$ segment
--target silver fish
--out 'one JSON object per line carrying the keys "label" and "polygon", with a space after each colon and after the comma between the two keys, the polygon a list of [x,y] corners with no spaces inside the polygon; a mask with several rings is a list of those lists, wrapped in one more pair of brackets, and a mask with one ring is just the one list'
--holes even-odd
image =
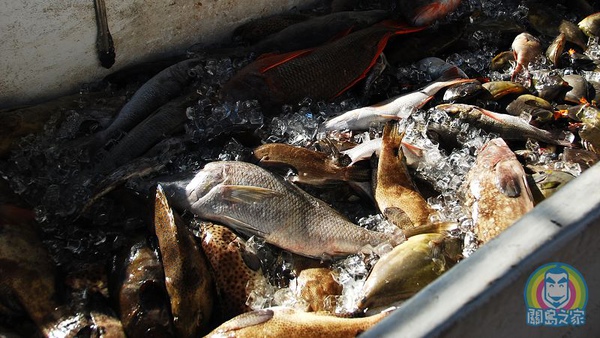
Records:
{"label": "silver fish", "polygon": [[210,162],[185,186],[181,186],[182,181],[171,184],[161,183],[174,206],[188,209],[200,217],[221,223],[241,232],[262,237],[269,243],[294,253],[309,257],[326,258],[357,253],[366,245],[375,246],[385,241],[396,242],[395,236],[365,229],[352,223],[321,200],[315,198],[281,177],[250,163],[230,161]]}
{"label": "silver fish", "polygon": [[502,232],[534,206],[533,199],[523,168],[512,151],[500,137],[489,141],[484,145],[477,156],[475,166],[466,174],[464,188],[465,196],[465,205],[471,209],[472,217],[475,224],[475,231],[481,241],[485,243]]}
{"label": "silver fish", "polygon": [[405,118],[424,105],[440,90],[450,85],[470,81],[469,79],[455,79],[447,81],[436,81],[417,91],[389,99],[372,106],[363,107],[351,110],[326,122],[325,125],[326,130],[342,130],[346,129],[355,130],[367,130],[372,123],[385,122],[389,120]]}
{"label": "silver fish", "polygon": [[562,139],[560,134],[556,134],[546,130],[540,129],[531,125],[526,121],[518,117],[510,115],[496,113],[473,105],[461,104],[441,104],[434,108],[445,112],[456,117],[461,120],[486,131],[500,134],[500,136],[506,139],[517,139],[521,140],[529,138],[547,143],[565,146],[572,146],[570,141]]}

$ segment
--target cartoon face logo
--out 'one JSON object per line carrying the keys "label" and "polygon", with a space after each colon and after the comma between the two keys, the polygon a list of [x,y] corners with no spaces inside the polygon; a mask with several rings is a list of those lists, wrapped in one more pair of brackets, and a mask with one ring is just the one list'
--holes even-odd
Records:
{"label": "cartoon face logo", "polygon": [[543,291],[545,303],[550,307],[558,309],[567,304],[570,299],[569,284],[569,274],[564,268],[557,266],[546,271],[544,278],[544,289]]}

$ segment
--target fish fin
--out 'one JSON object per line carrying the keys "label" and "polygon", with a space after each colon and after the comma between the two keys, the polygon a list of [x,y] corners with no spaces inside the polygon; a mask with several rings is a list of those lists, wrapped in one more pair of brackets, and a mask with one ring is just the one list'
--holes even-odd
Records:
{"label": "fish fin", "polygon": [[217,329],[216,333],[225,333],[249,327],[258,325],[266,322],[272,319],[274,315],[274,311],[270,309],[262,309],[244,313],[239,315],[233,320],[224,323],[221,327]]}
{"label": "fish fin", "polygon": [[348,35],[354,30],[354,26],[348,28],[347,29],[340,32],[334,36],[328,41],[332,42],[338,40]]}
{"label": "fish fin", "polygon": [[240,203],[245,203],[262,202],[266,199],[281,196],[281,193],[270,189],[259,187],[252,186],[232,185],[221,185],[220,189],[223,195],[223,199],[228,201]]}
{"label": "fish fin", "polygon": [[239,220],[229,216],[221,215],[217,215],[213,218],[217,221],[227,225],[232,228],[236,231],[240,232],[249,237],[255,235],[265,238],[269,234],[256,228],[256,227],[248,223]]}
{"label": "fish fin", "polygon": [[399,228],[403,230],[414,228],[414,224],[411,220],[406,212],[400,208],[396,207],[389,207],[382,212],[386,219],[391,222]]}
{"label": "fish fin", "polygon": [[[419,31],[424,29],[424,27],[406,27],[406,25],[398,27],[397,28],[397,23],[395,23],[396,26],[391,26],[398,29],[394,30],[391,30],[384,35],[379,41],[376,46],[376,52],[373,56],[369,64],[359,76],[353,80],[345,87],[330,99],[333,99],[339,96],[365,77],[370,70],[376,63],[379,56],[383,51],[390,37],[401,34],[406,34]],[[384,25],[390,25],[388,22]]]}
{"label": "fish fin", "polygon": [[259,73],[264,73],[287,62],[296,58],[312,52],[314,48],[306,49],[291,52],[277,55],[276,54],[269,55],[269,58],[272,63],[266,66],[259,69]]}
{"label": "fish fin", "polygon": [[386,124],[383,130],[382,138],[382,142],[391,146],[395,150],[396,156],[403,156],[401,147],[403,136],[404,138],[404,133],[399,130],[398,124],[394,121],[390,121],[386,123]]}
{"label": "fish fin", "polygon": [[517,197],[521,196],[523,180],[522,175],[522,169],[518,167],[521,165],[517,164],[512,161],[504,161],[497,164],[495,171],[496,176],[495,180],[496,180],[495,184],[501,193],[509,197]]}
{"label": "fish fin", "polygon": [[478,110],[482,112],[481,113],[493,119],[502,123],[506,123],[500,118],[499,118],[497,114],[489,110],[482,108],[477,107]]}
{"label": "fish fin", "polygon": [[401,143],[403,149],[407,150],[411,153],[415,155],[417,157],[422,157],[423,155],[423,149],[412,144],[404,142]]}

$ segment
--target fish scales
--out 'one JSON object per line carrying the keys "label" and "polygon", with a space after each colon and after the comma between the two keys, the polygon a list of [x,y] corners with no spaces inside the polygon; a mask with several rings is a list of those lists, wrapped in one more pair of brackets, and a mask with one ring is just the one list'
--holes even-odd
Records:
{"label": "fish scales", "polygon": [[524,170],[515,155],[501,138],[489,140],[481,150],[477,157],[475,165],[466,175],[464,188],[465,194],[465,205],[471,209],[472,217],[475,224],[475,232],[480,240],[485,243],[499,234],[527,212],[533,208],[533,198],[527,183]]}
{"label": "fish scales", "polygon": [[371,66],[381,50],[380,43],[395,33],[392,28],[380,26],[376,26],[356,32],[334,42],[317,49],[308,55],[295,58],[277,67],[269,69],[265,74],[270,80],[270,87],[275,91],[280,91],[283,97],[289,101],[298,101],[307,96],[316,99],[331,99],[341,93],[362,77]]}
{"label": "fish scales", "polygon": [[327,258],[331,256],[346,255],[359,252],[366,245],[375,246],[385,241],[395,241],[393,235],[368,230],[354,224],[322,201],[313,197],[296,186],[273,174],[253,164],[242,162],[210,162],[189,184],[185,190],[175,189],[171,194],[176,205],[189,209],[200,217],[219,222],[245,233],[264,237],[266,241],[289,251],[309,257]]}

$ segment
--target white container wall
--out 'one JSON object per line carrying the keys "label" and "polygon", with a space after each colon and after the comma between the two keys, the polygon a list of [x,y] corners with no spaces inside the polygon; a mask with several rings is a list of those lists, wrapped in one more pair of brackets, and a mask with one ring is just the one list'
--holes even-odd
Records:
{"label": "white container wall", "polygon": [[289,10],[294,7],[312,4],[315,0],[258,0],[246,1],[224,0],[175,0],[159,1],[127,0],[121,1],[105,0],[108,22],[116,52],[116,63],[109,69],[101,68],[96,50],[97,27],[93,0],[60,0],[54,1],[24,0],[0,2],[0,95],[0,108],[19,104],[36,102],[77,91],[83,83],[94,81],[122,68],[139,62],[152,60],[182,52],[188,47],[196,43],[212,43],[227,39],[234,28],[247,20]]}

